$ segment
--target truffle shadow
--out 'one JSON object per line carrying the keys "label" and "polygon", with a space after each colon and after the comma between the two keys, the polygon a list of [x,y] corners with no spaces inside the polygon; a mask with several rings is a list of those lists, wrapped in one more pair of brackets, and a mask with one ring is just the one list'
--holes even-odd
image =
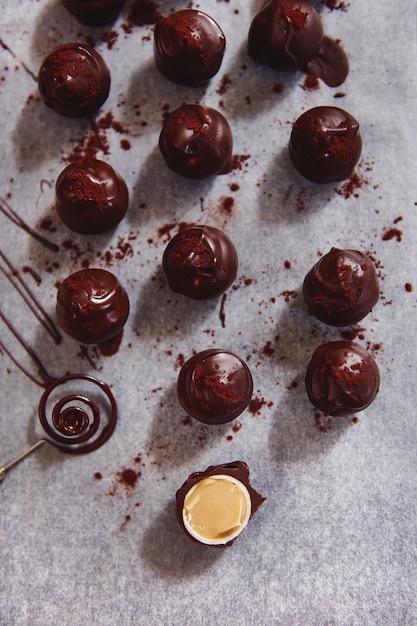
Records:
{"label": "truffle shadow", "polygon": [[203,574],[223,556],[223,551],[228,548],[216,548],[203,546],[195,544],[187,537],[181,529],[175,517],[174,502],[170,502],[161,513],[146,530],[140,554],[141,559],[154,571],[159,575],[177,582],[181,579],[186,580]]}
{"label": "truffle shadow", "polygon": [[[264,110],[278,106],[284,102],[287,92],[299,83],[300,72],[281,72],[255,62],[247,53],[247,42],[244,41],[232,61],[219,77],[220,79],[219,85],[214,92],[219,94],[219,106],[222,110],[231,124],[233,132],[233,119],[240,118],[250,119],[261,115]],[[272,99],[272,94],[276,95],[276,100]]]}
{"label": "truffle shadow", "polygon": [[145,446],[147,454],[155,464],[166,469],[188,463],[205,449],[213,448],[218,440],[232,432],[233,421],[227,424],[215,426],[203,424],[187,415],[177,399],[176,384],[167,389],[158,407],[158,412],[153,419]]}
{"label": "truffle shadow", "polygon": [[[285,358],[279,361],[280,367],[291,369],[293,379],[297,384],[296,388],[288,389],[274,413],[273,420],[274,424],[269,437],[269,444],[277,463],[293,463],[314,456],[327,453],[352,425],[350,417],[336,419],[325,416],[310,404],[305,390],[304,379],[308,363],[316,347],[320,344],[338,337],[338,329],[317,325],[306,312],[304,303],[301,295],[287,307],[278,324],[278,329],[285,328],[286,345],[280,350],[285,353]],[[285,406],[285,412],[279,408]]]}
{"label": "truffle shadow", "polygon": [[126,88],[126,104],[121,113],[121,121],[129,127],[130,135],[144,135],[161,129],[166,115],[184,103],[197,104],[203,99],[208,86],[191,87],[180,85],[168,80],[158,71],[152,58],[133,74],[129,84]]}
{"label": "truffle shadow", "polygon": [[73,141],[73,137],[87,132],[91,127],[91,122],[87,119],[72,119],[63,117],[52,111],[44,104],[40,98],[31,96],[27,99],[13,132],[13,140],[16,163],[18,170],[31,169],[37,168],[44,161],[62,156],[62,146],[69,144]]}
{"label": "truffle shadow", "polygon": [[[143,162],[135,183],[132,187],[130,196],[129,209],[124,219],[135,225],[140,216],[140,222],[147,222],[154,217],[160,227],[168,221],[181,222],[177,215],[183,215],[190,206],[202,203],[201,199],[207,195],[215,180],[215,176],[195,180],[180,176],[168,168],[163,158],[158,145],[156,145]],[[139,217],[136,211],[136,207],[147,205],[141,212]]]}
{"label": "truffle shadow", "polygon": [[[285,222],[302,222],[306,213],[318,212],[331,202],[335,192],[334,184],[318,185],[303,179],[295,170],[290,160],[287,145],[271,158],[269,167],[265,173],[264,182],[259,191],[260,196],[258,205],[261,211],[260,216],[264,221]],[[268,194],[263,194],[263,187],[268,184]]]}
{"label": "truffle shadow", "polygon": [[49,0],[49,2],[45,2],[43,7],[39,12],[32,31],[31,48],[31,52],[35,61],[39,65],[47,54],[60,44],[72,41],[76,42],[87,43],[93,46],[95,41],[103,41],[107,32],[111,31],[113,24],[111,23],[98,27],[90,27],[83,24],[76,19],[70,12],[65,9],[60,0]]}
{"label": "truffle shadow", "polygon": [[299,394],[283,401],[285,408],[285,414],[277,410],[275,414],[275,422],[269,438],[269,444],[275,459],[278,464],[294,463],[328,453],[333,447],[346,433],[348,429],[353,427],[351,418],[330,418],[321,414],[310,405],[306,396],[303,400]]}
{"label": "truffle shadow", "polygon": [[[137,304],[133,324],[141,334],[153,337],[157,336],[162,337],[172,336],[175,330],[176,337],[188,337],[193,326],[206,318],[210,318],[214,310],[221,308],[221,297],[200,301],[194,301],[185,296],[173,293],[169,288],[161,265],[158,265],[154,275],[142,289],[136,300]],[[154,288],[156,284],[160,285],[159,289]]]}

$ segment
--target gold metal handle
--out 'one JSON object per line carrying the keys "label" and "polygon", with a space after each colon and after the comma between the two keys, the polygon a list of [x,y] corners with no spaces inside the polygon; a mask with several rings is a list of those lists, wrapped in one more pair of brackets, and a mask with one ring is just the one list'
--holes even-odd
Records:
{"label": "gold metal handle", "polygon": [[0,482],[3,480],[8,470],[17,464],[25,458],[44,443],[48,443],[47,439],[41,439],[38,441],[19,455],[3,466],[0,466]]}

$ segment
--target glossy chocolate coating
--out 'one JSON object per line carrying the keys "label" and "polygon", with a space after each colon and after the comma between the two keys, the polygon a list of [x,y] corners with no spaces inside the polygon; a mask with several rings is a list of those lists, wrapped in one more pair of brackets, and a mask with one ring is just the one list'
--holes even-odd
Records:
{"label": "glossy chocolate coating", "polygon": [[223,57],[226,43],[224,34],[219,25],[208,15],[198,10],[190,9],[184,9],[173,13],[156,24],[154,32],[154,54],[156,65],[160,72],[169,79],[177,83],[188,85],[198,85],[209,81],[219,70]]}
{"label": "glossy chocolate coating", "polygon": [[169,286],[173,292],[185,295],[196,300],[203,300],[219,296],[227,290],[236,278],[238,266],[238,259],[236,250],[230,238],[222,231],[214,227],[198,225],[183,229],[171,239],[164,252],[162,264]]}
{"label": "glossy chocolate coating", "polygon": [[309,61],[303,69],[309,74],[311,74],[321,79],[328,85],[332,87],[336,87],[342,84],[345,80],[349,72],[349,61],[346,53],[338,41],[326,36],[324,36],[320,50],[314,58]]}
{"label": "glossy chocolate coating", "polygon": [[83,24],[90,26],[98,26],[106,24],[112,21],[117,17],[126,1],[127,0],[61,0],[62,5]]}
{"label": "glossy chocolate coating", "polygon": [[372,355],[360,345],[350,341],[336,341],[321,345],[315,351],[307,368],[305,380],[306,390],[311,403],[318,409],[331,416],[346,416],[367,408],[374,400],[379,390],[380,380],[379,369]]}
{"label": "glossy chocolate coating", "polygon": [[[104,382],[85,374],[69,374],[57,379],[53,379],[44,392],[39,403],[38,414],[40,422],[48,437],[48,443],[63,452],[70,454],[78,454],[91,452],[102,446],[111,436],[115,428],[118,417],[118,407],[110,387]],[[69,390],[52,405],[48,404],[59,386],[64,389],[67,384],[78,384],[87,381],[92,387],[88,396],[84,390],[75,391]],[[108,411],[102,410],[105,406],[102,402],[98,402],[97,391],[101,390],[101,400],[107,397]]]}
{"label": "glossy chocolate coating", "polygon": [[110,86],[110,72],[101,55],[93,48],[85,44],[77,43],[70,43],[59,46],[46,57],[42,63],[38,75],[38,83],[41,96],[45,104],[59,114],[69,117],[80,117],[92,115],[104,102],[108,97]]}
{"label": "glossy chocolate coating", "polygon": [[359,251],[333,248],[313,266],[304,279],[303,288],[304,299],[311,314],[324,323],[334,326],[346,326],[355,324],[369,314],[379,299],[379,285],[374,264],[371,259]]}
{"label": "glossy chocolate coating", "polygon": [[180,371],[177,386],[177,395],[182,406],[189,415],[202,422],[209,424],[223,424],[234,420],[246,409],[250,402],[253,390],[253,381],[251,373],[245,362],[233,353],[219,349],[209,349],[198,353],[185,362]]}
{"label": "glossy chocolate coating", "polygon": [[231,168],[233,141],[231,129],[225,117],[215,109],[195,104],[184,104],[171,113],[167,118],[160,133],[159,144],[161,152],[169,168],[178,174],[193,179],[201,179],[227,171]]}
{"label": "glossy chocolate coating", "polygon": [[320,16],[310,3],[304,0],[268,0],[253,19],[248,33],[248,53],[257,61],[278,70],[289,70],[301,68],[309,62],[319,52],[323,38],[323,28]]}
{"label": "glossy chocolate coating", "polygon": [[327,183],[344,180],[351,175],[360,157],[362,149],[362,141],[359,129],[359,124],[352,115],[342,109],[331,106],[320,106],[309,110],[302,114],[294,123],[289,144],[289,155],[294,166],[300,174],[309,180],[316,183]]}
{"label": "glossy chocolate coating", "polygon": [[69,336],[83,344],[99,344],[113,338],[122,331],[129,314],[129,300],[126,292],[116,277],[111,273],[102,269],[83,269],[71,275],[64,280],[59,287],[57,295],[56,312],[58,324]]}
{"label": "glossy chocolate coating", "polygon": [[[254,515],[266,499],[251,486],[249,480],[249,466],[244,462],[240,461],[236,461],[231,463],[208,467],[205,471],[196,472],[191,474],[181,487],[176,491],[176,506],[175,511],[178,522],[185,533],[194,542],[203,545],[186,530],[183,519],[183,511],[184,501],[187,494],[193,486],[206,477],[217,475],[229,475],[241,482],[245,486],[249,493],[251,501],[251,507],[250,520]],[[224,543],[223,546],[231,546],[234,540]],[[214,547],[222,547],[218,545]]]}
{"label": "glossy chocolate coating", "polygon": [[67,227],[78,233],[85,234],[96,234],[103,233],[113,228],[122,220],[126,213],[129,199],[127,186],[122,177],[108,164],[100,160],[92,160],[79,164],[73,164],[66,167],[58,177],[55,187],[55,206],[58,214]]}

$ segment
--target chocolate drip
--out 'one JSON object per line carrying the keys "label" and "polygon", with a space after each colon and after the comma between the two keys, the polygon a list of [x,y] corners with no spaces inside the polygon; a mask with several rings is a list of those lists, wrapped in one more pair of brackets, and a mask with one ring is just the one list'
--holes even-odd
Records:
{"label": "chocolate drip", "polygon": [[59,252],[59,246],[40,235],[23,220],[11,207],[8,202],[4,198],[0,196],[0,211],[17,226],[29,234],[33,238],[45,247],[54,252]]}
{"label": "chocolate drip", "polygon": [[35,365],[37,369],[37,372],[41,380],[37,379],[28,369],[17,360],[5,345],[0,338],[0,350],[4,351],[18,368],[32,381],[42,387],[48,386],[55,379],[50,376],[37,355],[16,329],[7,317],[0,311],[0,318],[5,324],[21,345]]}
{"label": "chocolate drip", "polygon": [[54,323],[32,291],[17,270],[3,252],[0,249],[0,258],[7,267],[7,269],[0,264],[0,270],[15,288],[38,320],[54,340],[57,345],[61,343],[62,337]]}

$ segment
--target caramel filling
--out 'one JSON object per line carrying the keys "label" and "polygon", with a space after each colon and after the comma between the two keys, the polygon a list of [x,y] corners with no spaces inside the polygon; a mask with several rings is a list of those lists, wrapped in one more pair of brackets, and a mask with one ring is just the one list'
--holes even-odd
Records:
{"label": "caramel filling", "polygon": [[241,482],[229,475],[218,474],[204,478],[193,486],[185,497],[183,508],[183,521],[188,532],[200,542],[213,545],[226,543],[236,537],[243,529],[249,520],[251,509],[251,502],[248,490]]}

